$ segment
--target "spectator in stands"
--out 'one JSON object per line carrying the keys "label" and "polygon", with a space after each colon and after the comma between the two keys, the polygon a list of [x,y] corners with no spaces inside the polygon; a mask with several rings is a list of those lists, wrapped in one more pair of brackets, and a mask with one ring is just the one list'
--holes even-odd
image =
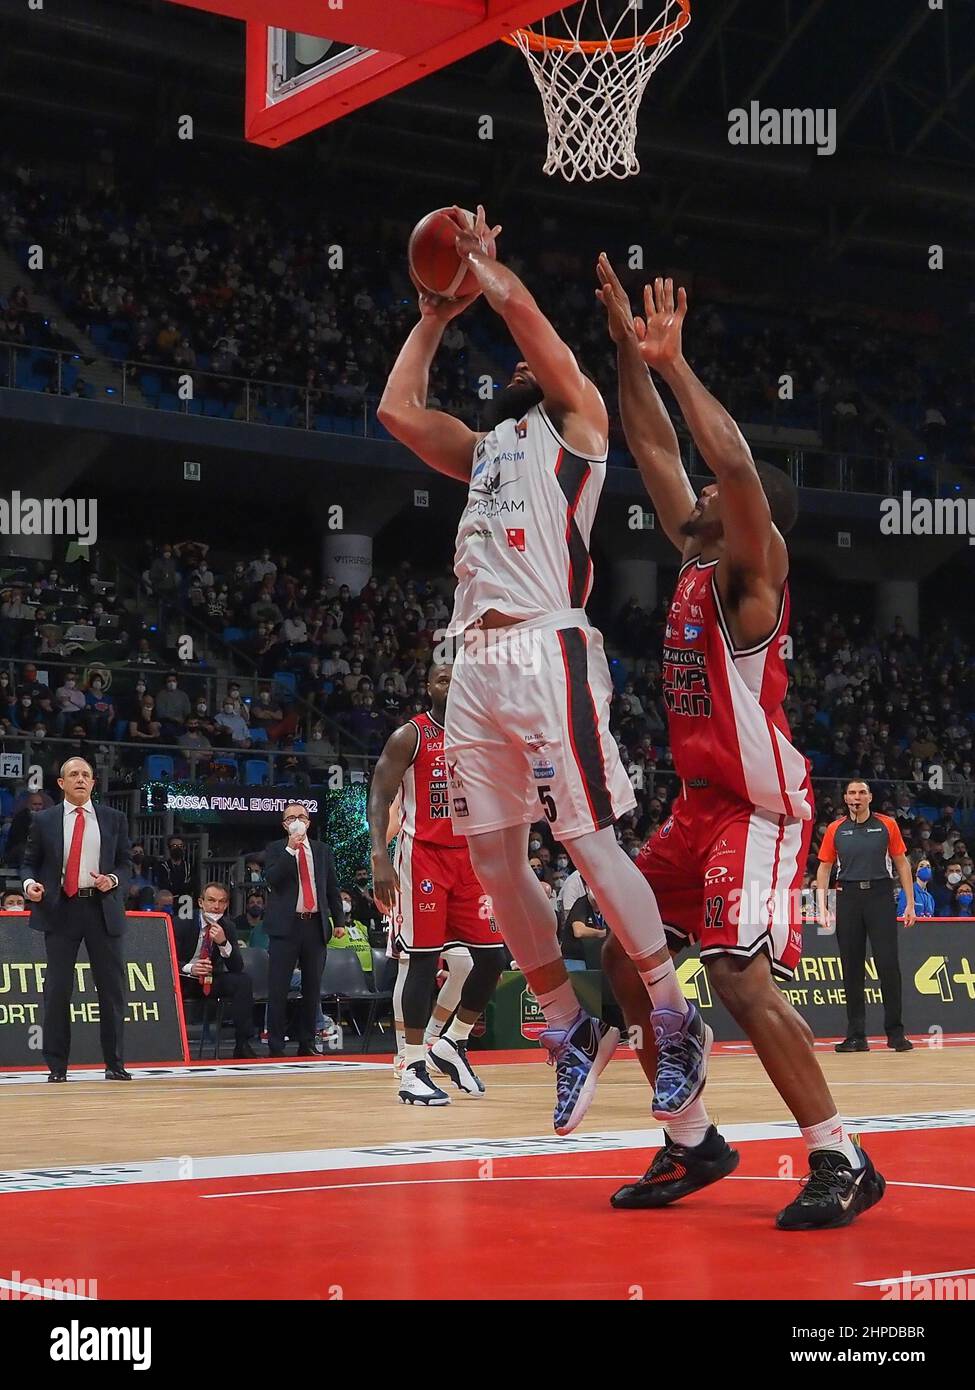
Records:
{"label": "spectator in stands", "polygon": [[4,670],[0,672],[0,717],[13,720],[17,701],[16,692],[8,671]]}
{"label": "spectator in stands", "polygon": [[191,703],[188,694],[179,687],[177,673],[171,671],[166,678],[164,687],[155,698],[155,712],[164,740],[168,742],[175,741],[182,732],[190,713]]}
{"label": "spectator in stands", "polygon": [[176,740],[178,746],[189,751],[206,751],[212,748],[210,741],[202,731],[201,722],[197,715],[191,714],[187,721],[185,730]]}
{"label": "spectator in stands", "polygon": [[953,911],[951,915],[959,917],[972,917],[975,913],[973,909],[973,884],[967,880],[963,880],[956,888],[954,898]]}
{"label": "spectator in stands", "polygon": [[135,649],[130,655],[129,660],[130,664],[144,666],[156,666],[160,664],[156,656],[151,649],[148,638],[140,638]]}
{"label": "spectator in stands", "polygon": [[249,704],[243,697],[239,681],[234,679],[229,682],[226,697],[233,703],[233,712],[241,717],[246,724],[250,722],[250,709]]}
{"label": "spectator in stands", "polygon": [[55,709],[55,731],[58,736],[62,734],[66,724],[81,716],[86,707],[86,693],[78,687],[77,672],[72,669],[66,672],[61,686],[57,688],[54,699]]}
{"label": "spectator in stands", "polygon": [[562,934],[562,953],[567,962],[578,962],[573,968],[597,968],[602,944],[608,934],[608,928],[590,888],[585,892],[568,912]]}
{"label": "spectator in stands", "polygon": [[241,943],[255,949],[268,950],[269,939],[264,924],[266,902],[264,893],[259,890],[251,890],[247,893],[245,911],[234,920]]}
{"label": "spectator in stands", "polygon": [[24,601],[24,587],[19,585],[15,585],[3,592],[8,595],[0,606],[0,617],[13,620],[21,620],[33,617],[33,608]]}
{"label": "spectator in stands", "polygon": [[129,741],[143,745],[157,744],[162,741],[161,725],[155,715],[155,701],[151,695],[147,694],[143,696],[137,719],[129,722]]}
{"label": "spectator in stands", "polygon": [[223,884],[211,882],[206,885],[198,901],[198,912],[191,921],[176,920],[175,931],[182,989],[185,999],[203,998],[202,981],[210,980],[210,998],[227,1000],[235,1029],[234,1058],[251,1058],[256,1055],[250,1043],[253,1027],[253,984],[245,969],[234,923],[229,916],[229,892]]}
{"label": "spectator in stands", "polygon": [[169,891],[177,900],[189,895],[192,899],[196,894],[196,877],[186,857],[184,837],[174,834],[167,840],[167,857],[152,864],[152,877],[158,888]]}
{"label": "spectator in stands", "polygon": [[11,912],[22,912],[26,910],[26,902],[23,892],[19,889],[9,889],[4,891],[0,900],[0,910]]}
{"label": "spectator in stands", "polygon": [[210,716],[208,703],[205,697],[197,696],[193,708],[193,713],[199,725],[199,730],[202,735],[212,740],[218,731],[214,719]]}
{"label": "spectator in stands", "polygon": [[272,729],[284,720],[284,711],[280,702],[273,698],[271,689],[263,688],[259,691],[257,701],[250,711],[251,721],[251,727],[264,729],[270,738]]}
{"label": "spectator in stands", "polygon": [[154,895],[155,886],[152,880],[151,862],[146,854],[143,842],[138,841],[131,843],[130,854],[133,868],[130,885],[138,888],[140,892],[145,889],[151,889]]}
{"label": "spectator in stands", "polygon": [[217,730],[222,732],[225,738],[229,738],[236,747],[248,748],[252,745],[247,725],[242,717],[236,712],[232,698],[228,695],[224,700],[221,712],[216,716],[215,723]]}
{"label": "spectator in stands", "polygon": [[94,671],[85,690],[85,723],[89,734],[96,738],[107,738],[110,734],[110,726],[115,717],[115,706],[110,696],[106,693],[104,676]]}
{"label": "spectator in stands", "polygon": [[29,695],[32,701],[35,713],[40,712],[42,717],[53,719],[55,713],[51,691],[47,684],[38,680],[37,666],[33,663],[27,663],[24,668],[22,680],[17,684],[17,692],[18,696]]}
{"label": "spectator in stands", "polygon": [[[919,860],[915,869],[913,889],[914,909],[917,917],[935,917],[935,901],[929,889],[932,873],[930,861],[925,857]],[[898,918],[903,914],[906,903],[905,891],[901,888],[898,893],[897,906]]]}
{"label": "spectator in stands", "polygon": [[19,870],[34,817],[50,803],[43,792],[33,792],[28,794],[24,805],[13,814],[4,854],[4,859],[9,868]]}
{"label": "spectator in stands", "polygon": [[179,585],[179,573],[171,545],[167,543],[161,547],[148,572],[151,589],[155,597],[165,602],[170,602],[175,599]]}
{"label": "spectator in stands", "polygon": [[959,859],[953,855],[946,863],[942,872],[935,872],[928,886],[935,904],[935,915],[940,917],[953,915],[953,909],[955,894],[964,877]]}

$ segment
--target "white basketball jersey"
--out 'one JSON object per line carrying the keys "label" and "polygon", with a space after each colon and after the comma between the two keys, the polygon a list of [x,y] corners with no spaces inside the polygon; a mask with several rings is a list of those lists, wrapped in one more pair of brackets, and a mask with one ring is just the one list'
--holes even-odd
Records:
{"label": "white basketball jersey", "polygon": [[566,609],[584,609],[591,590],[593,575],[588,543],[606,473],[606,455],[594,459],[576,453],[560,438],[542,405],[531,408],[521,420],[508,419],[478,442],[475,450],[467,504],[458,529],[454,571],[458,581],[448,635],[459,634],[490,608],[520,619],[536,619]]}

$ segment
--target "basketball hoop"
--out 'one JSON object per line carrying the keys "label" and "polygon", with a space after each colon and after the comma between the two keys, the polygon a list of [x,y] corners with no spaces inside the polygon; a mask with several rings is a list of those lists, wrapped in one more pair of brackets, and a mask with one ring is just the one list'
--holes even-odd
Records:
{"label": "basketball hoop", "polygon": [[[517,29],[504,40],[522,50],[542,100],[548,135],[548,148],[543,172],[586,181],[609,176],[623,179],[640,171],[635,151],[639,107],[651,75],[680,41],[691,17],[689,0],[582,0],[536,28]],[[644,18],[659,3],[664,7],[649,27]]]}

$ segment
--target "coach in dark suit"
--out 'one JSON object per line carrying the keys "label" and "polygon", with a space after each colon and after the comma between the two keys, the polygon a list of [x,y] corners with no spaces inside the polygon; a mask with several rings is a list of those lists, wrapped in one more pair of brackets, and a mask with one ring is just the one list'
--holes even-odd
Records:
{"label": "coach in dark suit", "polygon": [[269,940],[269,994],[267,1020],[269,1056],[284,1056],[288,991],[295,966],[300,963],[302,998],[300,1005],[298,1055],[316,1055],[316,1019],[320,1004],[320,984],[331,927],[328,913],[337,927],[345,923],[333,854],[327,845],[307,838],[311,819],[303,805],[295,802],[284,809],[284,825],[288,839],[270,843],[265,854],[265,878],[269,889],[264,924]]}
{"label": "coach in dark suit", "polygon": [[234,923],[229,914],[229,891],[222,883],[212,882],[205,886],[198,901],[197,912],[192,920],[175,920],[175,938],[183,998],[204,998],[204,982],[210,982],[209,997],[227,1001],[235,1029],[235,1058],[253,1058],[255,1054],[249,1042],[253,1028],[253,983],[246,971]]}
{"label": "coach in dark suit", "polygon": [[108,1080],[132,1080],[123,1063],[123,1026],[125,1003],[122,939],[125,928],[125,904],[131,871],[128,828],[123,813],[91,802],[94,777],[92,766],[82,757],[71,757],[61,766],[58,784],[64,794],[64,801],[35,815],[23,859],[24,889],[31,908],[30,927],[44,932],[47,958],[44,991],[43,1052],[50,1071],[49,1081],[66,1081],[70,1047],[70,1011],[77,957],[82,940],[86,945],[99,1005],[101,1043]]}

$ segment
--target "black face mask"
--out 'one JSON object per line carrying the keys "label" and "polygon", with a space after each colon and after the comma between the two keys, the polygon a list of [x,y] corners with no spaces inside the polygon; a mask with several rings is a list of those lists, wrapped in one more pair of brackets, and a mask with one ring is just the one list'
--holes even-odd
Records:
{"label": "black face mask", "polygon": [[172,861],[178,861],[182,859],[184,852],[182,846],[177,848],[172,848],[170,852]]}
{"label": "black face mask", "polygon": [[485,413],[488,423],[494,428],[503,421],[509,419],[519,420],[532,408],[540,404],[544,399],[544,393],[539,386],[526,382],[512,384],[506,387],[493,398],[485,407]]}
{"label": "black face mask", "polygon": [[142,862],[144,857],[143,853],[141,851],[137,852],[132,852],[131,857],[133,862],[138,864]]}

